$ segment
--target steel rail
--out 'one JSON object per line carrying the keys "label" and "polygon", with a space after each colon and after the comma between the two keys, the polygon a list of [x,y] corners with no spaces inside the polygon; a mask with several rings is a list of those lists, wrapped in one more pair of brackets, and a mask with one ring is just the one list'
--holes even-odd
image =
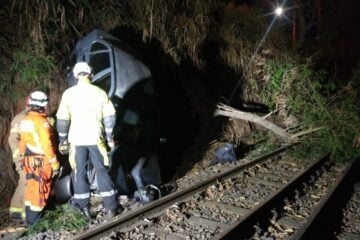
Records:
{"label": "steel rail", "polygon": [[327,194],[322,199],[318,204],[314,210],[309,218],[308,222],[296,232],[292,239],[294,240],[307,239],[330,239],[334,238],[333,234],[334,228],[336,225],[336,219],[341,219],[341,213],[342,207],[341,205],[345,205],[346,201],[345,202],[346,196],[352,191],[348,189],[353,185],[348,183],[355,178],[359,171],[360,163],[356,160],[352,160],[345,169]]}
{"label": "steel rail", "polygon": [[281,202],[287,197],[302,183],[311,176],[314,171],[325,162],[329,160],[329,155],[327,154],[320,158],[306,169],[305,169],[297,175],[288,183],[281,188],[276,191],[266,200],[256,207],[250,211],[241,219],[232,224],[228,229],[223,229],[225,230],[213,239],[246,239],[252,236],[254,232],[254,226],[258,223],[262,224],[263,223],[269,221],[271,212],[272,209],[283,205],[279,203]]}
{"label": "steel rail", "polygon": [[75,235],[72,239],[76,240],[87,239],[98,239],[102,237],[110,234],[113,230],[132,225],[136,222],[151,215],[159,212],[160,210],[170,206],[177,202],[192,196],[196,193],[204,189],[213,184],[217,181],[228,179],[232,177],[237,174],[241,171],[257,164],[260,162],[275,156],[283,152],[294,145],[290,144],[279,148],[272,152],[259,157],[245,164],[240,165],[223,173],[221,173],[206,180],[181,191],[172,193],[146,205],[139,209],[122,216],[115,218],[112,222],[108,222],[87,230],[82,233]]}

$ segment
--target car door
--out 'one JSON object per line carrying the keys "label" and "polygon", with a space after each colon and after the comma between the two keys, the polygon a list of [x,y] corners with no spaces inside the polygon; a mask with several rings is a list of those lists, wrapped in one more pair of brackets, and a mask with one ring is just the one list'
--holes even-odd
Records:
{"label": "car door", "polygon": [[116,75],[114,59],[113,51],[111,45],[101,39],[93,42],[91,45],[89,53],[88,60],[90,65],[93,69],[92,83],[98,86],[107,92],[109,97],[113,96],[114,92],[116,88]]}

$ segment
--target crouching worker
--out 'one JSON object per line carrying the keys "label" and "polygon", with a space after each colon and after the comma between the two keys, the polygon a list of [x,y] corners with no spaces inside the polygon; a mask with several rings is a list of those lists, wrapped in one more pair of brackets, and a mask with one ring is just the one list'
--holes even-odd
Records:
{"label": "crouching worker", "polygon": [[48,105],[48,97],[44,92],[36,91],[31,93],[27,100],[27,108],[29,112],[20,124],[20,131],[19,152],[23,159],[22,166],[26,176],[26,183],[24,200],[25,200],[26,223],[31,226],[38,221],[41,217],[48,200],[51,189],[51,180],[58,174],[59,168],[59,163],[56,158],[54,146],[56,146],[52,143],[53,135],[53,131],[49,123],[45,112]]}

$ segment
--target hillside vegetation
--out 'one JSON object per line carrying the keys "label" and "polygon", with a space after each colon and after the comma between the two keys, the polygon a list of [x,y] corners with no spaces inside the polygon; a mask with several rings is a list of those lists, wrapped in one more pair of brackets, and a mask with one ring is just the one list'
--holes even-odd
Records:
{"label": "hillside vegetation", "polygon": [[[180,76],[181,84],[192,107],[194,118],[199,124],[199,132],[186,156],[192,155],[190,162],[201,161],[193,151],[214,137],[220,142],[244,143],[255,128],[248,123],[235,120],[221,119],[214,119],[212,114],[217,102],[222,102],[240,109],[246,109],[252,103],[262,107],[262,112],[254,112],[262,115],[273,110],[276,123],[285,128],[301,130],[321,127],[321,129],[303,137],[301,141],[311,146],[318,146],[321,150],[330,151],[335,158],[350,159],[359,153],[352,147],[355,137],[360,131],[359,98],[360,65],[353,64],[352,77],[345,79],[336,72],[333,64],[322,65],[322,60],[326,58],[326,50],[321,47],[327,39],[331,39],[322,19],[314,13],[303,15],[311,7],[312,1],[303,1],[296,11],[305,27],[299,29],[296,47],[291,34],[292,24],[289,12],[290,19],[276,20],[271,26],[273,16],[268,14],[273,9],[262,1],[252,6],[240,4],[241,1],[210,0],[178,1],[169,0],[97,1],[10,0],[4,2],[0,11],[2,22],[0,33],[1,64],[0,79],[1,100],[3,105],[0,111],[0,163],[11,170],[11,159],[8,147],[6,142],[11,118],[22,108],[25,96],[33,89],[40,89],[49,93],[51,98],[50,110],[55,111],[61,94],[65,87],[65,70],[75,43],[80,38],[95,28],[101,28],[106,31],[123,30],[123,35],[130,34],[140,44],[137,50],[146,51],[152,54],[159,67],[170,68]],[[0,192],[7,192],[11,190],[15,177],[13,171],[3,171],[0,177],[11,181],[1,181]],[[317,35],[309,40],[306,36],[314,23],[314,18],[318,22]],[[166,59],[171,59],[171,64],[160,58],[154,50],[154,44]]]}

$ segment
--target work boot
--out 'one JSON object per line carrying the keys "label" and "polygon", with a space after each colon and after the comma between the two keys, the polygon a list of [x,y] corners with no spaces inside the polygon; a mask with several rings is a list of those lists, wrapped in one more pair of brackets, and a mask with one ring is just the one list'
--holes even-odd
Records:
{"label": "work boot", "polygon": [[117,215],[118,213],[119,208],[117,208],[110,210],[106,210],[105,221],[107,221],[111,219]]}
{"label": "work boot", "polygon": [[91,218],[90,208],[88,207],[84,207],[86,208],[81,209],[81,211],[87,220],[90,220]]}

